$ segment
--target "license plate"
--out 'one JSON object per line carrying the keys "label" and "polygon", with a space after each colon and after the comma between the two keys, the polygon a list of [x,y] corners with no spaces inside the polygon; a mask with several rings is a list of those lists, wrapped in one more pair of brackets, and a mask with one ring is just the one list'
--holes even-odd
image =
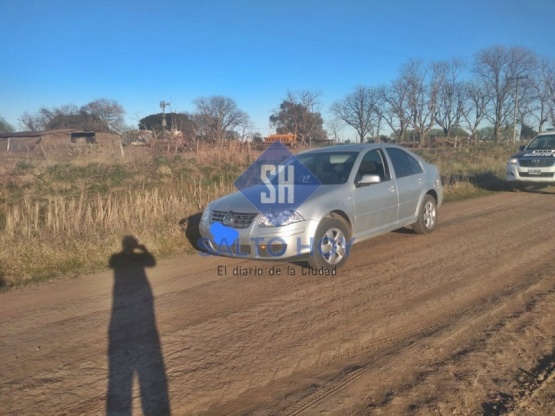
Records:
{"label": "license plate", "polygon": [[541,169],[529,169],[528,172],[529,175],[541,175]]}

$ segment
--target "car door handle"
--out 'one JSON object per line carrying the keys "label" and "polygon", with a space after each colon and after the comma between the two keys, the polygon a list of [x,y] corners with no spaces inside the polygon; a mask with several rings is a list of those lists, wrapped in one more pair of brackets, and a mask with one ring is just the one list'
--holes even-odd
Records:
{"label": "car door handle", "polygon": [[424,178],[420,177],[417,179],[418,183],[423,183],[423,179]]}
{"label": "car door handle", "polygon": [[396,191],[396,187],[393,185],[392,184],[389,188],[389,191],[394,192]]}

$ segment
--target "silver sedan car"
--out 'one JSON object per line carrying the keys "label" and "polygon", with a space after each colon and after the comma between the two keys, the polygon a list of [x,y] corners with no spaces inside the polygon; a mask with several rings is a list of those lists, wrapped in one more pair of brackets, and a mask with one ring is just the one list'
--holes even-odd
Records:
{"label": "silver sedan car", "polygon": [[[310,267],[317,270],[334,270],[344,264],[348,258],[352,245],[378,235],[410,225],[416,233],[426,234],[435,230],[438,219],[438,210],[443,198],[443,190],[439,172],[436,166],[427,163],[414,153],[400,146],[387,144],[358,144],[333,146],[300,153],[283,162],[276,169],[263,170],[261,182],[211,202],[202,215],[200,225],[201,239],[199,243],[206,253],[261,260],[296,259],[307,259]],[[272,189],[271,178],[284,177],[288,174],[295,178],[286,182],[290,189]],[[303,195],[302,201],[289,206],[281,204],[294,194],[291,190],[293,186]],[[261,209],[254,198],[271,199],[270,209]],[[290,166],[304,167],[295,171]]]}

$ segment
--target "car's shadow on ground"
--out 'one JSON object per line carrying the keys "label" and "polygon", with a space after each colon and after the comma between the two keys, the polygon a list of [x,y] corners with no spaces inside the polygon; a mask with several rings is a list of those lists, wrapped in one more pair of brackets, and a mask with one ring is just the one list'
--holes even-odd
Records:
{"label": "car's shadow on ground", "polygon": [[393,233],[404,234],[416,235],[416,234],[410,226],[408,226],[406,227],[400,228],[393,231],[392,231]]}
{"label": "car's shadow on ground", "polygon": [[469,181],[478,188],[486,191],[495,192],[524,192],[540,194],[555,194],[555,188],[552,186],[541,184],[530,184],[524,185],[517,183],[512,183],[497,177],[493,171],[487,171],[489,172],[478,173],[470,176]]}
{"label": "car's shadow on ground", "polygon": [[514,185],[506,181],[501,179],[492,172],[488,170],[488,172],[474,174],[469,177],[469,181],[474,185],[479,188],[487,191],[502,192],[508,192],[514,190]]}
{"label": "car's shadow on ground", "polygon": [[308,261],[309,260],[294,260],[294,261],[283,263],[286,264],[291,264],[298,267],[304,268],[308,268],[310,267]]}
{"label": "car's shadow on ground", "polygon": [[178,223],[185,236],[193,248],[199,251],[203,251],[199,244],[201,236],[199,227],[202,214],[202,212],[198,212],[187,217],[182,218]]}
{"label": "car's shadow on ground", "polygon": [[[551,195],[555,195],[555,189],[552,187],[547,188],[542,186],[543,187],[534,187],[530,186],[528,187],[519,189],[518,192],[530,193],[539,194]],[[516,190],[512,190],[515,191],[516,193]]]}

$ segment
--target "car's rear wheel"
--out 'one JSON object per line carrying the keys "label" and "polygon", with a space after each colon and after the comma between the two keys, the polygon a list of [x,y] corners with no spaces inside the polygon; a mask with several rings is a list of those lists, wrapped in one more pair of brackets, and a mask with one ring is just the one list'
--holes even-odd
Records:
{"label": "car's rear wheel", "polygon": [[437,205],[436,201],[434,197],[429,194],[425,196],[420,208],[420,211],[418,215],[418,219],[416,223],[412,224],[412,227],[415,232],[419,234],[427,234],[433,232],[437,225],[437,219],[438,215],[437,210]]}
{"label": "car's rear wheel", "polygon": [[317,229],[313,244],[313,249],[308,261],[309,266],[313,269],[336,269],[342,266],[347,260],[349,253],[351,233],[350,226],[341,218],[336,217],[332,218],[324,218],[319,225]]}

